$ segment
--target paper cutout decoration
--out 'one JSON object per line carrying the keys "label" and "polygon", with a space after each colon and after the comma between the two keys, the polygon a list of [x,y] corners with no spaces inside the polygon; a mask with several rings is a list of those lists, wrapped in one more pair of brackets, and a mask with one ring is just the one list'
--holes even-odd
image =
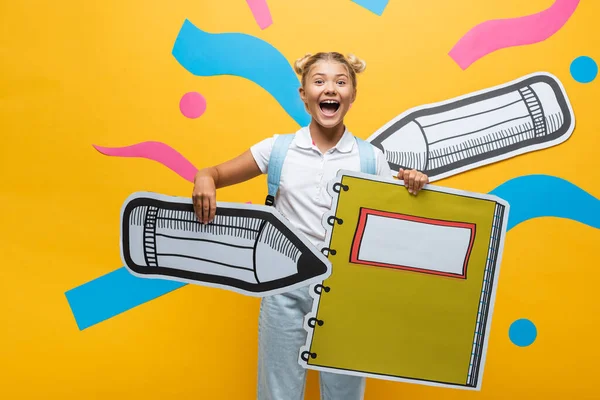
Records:
{"label": "paper cutout decoration", "polygon": [[138,192],[130,196],[123,205],[121,212],[121,254],[123,261],[133,274],[142,277],[158,277],[226,289],[253,296],[265,296],[293,290],[299,287],[322,281],[331,274],[331,262],[322,254],[273,207],[257,205],[217,202],[216,216],[212,222],[205,225],[197,221],[191,199],[143,192]]}
{"label": "paper cutout decoration", "polygon": [[290,63],[279,50],[269,43],[257,37],[247,34],[231,32],[223,33],[211,33],[200,29],[186,19],[176,37],[172,50],[172,54],[179,64],[189,72],[197,76],[207,76],[230,75],[248,79],[266,90],[301,127],[310,124],[311,118],[297,92],[301,84]]}
{"label": "paper cutout decoration", "polygon": [[417,196],[409,195],[401,181],[341,170],[329,190],[333,197],[332,214],[326,216],[328,249],[333,271],[331,277],[310,289],[314,299],[312,311],[305,318],[304,325],[308,333],[306,344],[300,349],[299,362],[303,367],[323,371],[388,380],[467,389],[480,389],[507,223],[509,204],[497,197],[426,185]]}
{"label": "paper cutout decoration", "polygon": [[380,17],[388,4],[388,0],[351,0],[355,3],[374,13]]}
{"label": "paper cutout decoration", "polygon": [[389,122],[367,139],[383,151],[393,172],[397,172],[401,168],[418,170],[427,174],[431,182],[478,167],[533,151],[557,145],[567,140],[574,130],[575,122],[573,111],[562,83],[550,73],[538,72],[501,85],[437,103],[416,107],[401,114]]}
{"label": "paper cutout decoration", "polygon": [[492,52],[509,47],[527,45],[537,43],[549,38],[562,28],[572,15],[579,4],[579,0],[556,0],[552,6],[540,12],[530,15],[514,18],[490,20],[481,23],[471,29],[457,42],[449,53],[450,57],[464,70],[474,62]]}
{"label": "paper cutout decoration", "polygon": [[265,29],[273,23],[271,14],[266,0],[246,0],[247,3],[251,10],[255,20],[261,29]]}
{"label": "paper cutout decoration", "polygon": [[157,162],[165,166],[176,173],[183,178],[190,182],[194,182],[194,178],[198,170],[189,160],[176,150],[167,144],[155,141],[146,141],[123,147],[105,147],[93,145],[96,150],[102,154],[109,156],[120,157],[126,157],[143,158]]}
{"label": "paper cutout decoration", "polygon": [[199,117],[205,113],[207,105],[206,100],[203,95],[197,92],[188,92],[181,97],[179,104],[180,111],[186,118],[194,119]]}
{"label": "paper cutout decoration", "polygon": [[[582,188],[564,179],[547,175],[527,175],[510,179],[494,189],[489,193],[509,201],[511,209],[507,229],[511,229],[526,221],[549,216],[576,221],[596,229],[600,229],[600,201]],[[74,317],[80,329],[85,329],[157,298],[181,287],[186,284],[173,281],[162,280],[140,279],[130,274],[127,268],[122,267],[68,290],[65,294]]]}

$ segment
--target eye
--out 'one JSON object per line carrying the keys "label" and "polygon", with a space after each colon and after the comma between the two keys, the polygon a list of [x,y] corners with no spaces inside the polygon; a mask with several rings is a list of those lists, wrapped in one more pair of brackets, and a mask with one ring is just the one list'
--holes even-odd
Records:
{"label": "eye", "polygon": [[322,84],[323,82],[323,80],[322,79],[318,79],[314,82],[317,84]]}
{"label": "eye", "polygon": [[347,83],[345,81],[341,80],[337,82],[339,83],[337,84],[341,85],[345,85]]}

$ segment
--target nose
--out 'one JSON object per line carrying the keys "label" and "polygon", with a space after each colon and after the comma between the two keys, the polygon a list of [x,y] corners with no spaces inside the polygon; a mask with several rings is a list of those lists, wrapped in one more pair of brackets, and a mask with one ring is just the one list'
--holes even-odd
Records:
{"label": "nose", "polygon": [[325,93],[328,94],[335,94],[336,92],[335,88],[335,84],[332,82],[327,82],[325,88]]}

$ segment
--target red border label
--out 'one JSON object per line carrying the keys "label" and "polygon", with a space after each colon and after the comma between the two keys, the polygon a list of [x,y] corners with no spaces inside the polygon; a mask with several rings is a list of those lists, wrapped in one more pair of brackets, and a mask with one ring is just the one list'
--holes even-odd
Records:
{"label": "red border label", "polygon": [[[475,235],[476,225],[472,223],[449,221],[434,219],[420,217],[371,209],[361,208],[357,229],[353,241],[350,257],[350,263],[398,269],[457,278],[466,279],[466,274],[467,266],[473,246]],[[364,233],[368,215],[373,215],[377,216],[433,225],[461,228],[470,230],[470,238],[468,247],[463,265],[462,273],[458,274],[419,268],[403,265],[391,264],[358,259],[360,247]],[[436,249],[431,250],[436,252]]]}

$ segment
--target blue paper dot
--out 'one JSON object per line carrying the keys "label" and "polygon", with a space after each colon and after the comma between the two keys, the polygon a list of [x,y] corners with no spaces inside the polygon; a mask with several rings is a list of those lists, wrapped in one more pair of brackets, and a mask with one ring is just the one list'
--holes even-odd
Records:
{"label": "blue paper dot", "polygon": [[573,78],[577,81],[581,83],[588,83],[594,80],[598,73],[598,66],[595,61],[591,58],[587,56],[580,56],[573,60],[570,66],[570,72]]}
{"label": "blue paper dot", "polygon": [[522,347],[528,346],[532,344],[535,340],[537,336],[537,330],[535,325],[530,320],[526,319],[520,319],[513,322],[510,327],[509,332],[509,337],[512,342],[516,345]]}

